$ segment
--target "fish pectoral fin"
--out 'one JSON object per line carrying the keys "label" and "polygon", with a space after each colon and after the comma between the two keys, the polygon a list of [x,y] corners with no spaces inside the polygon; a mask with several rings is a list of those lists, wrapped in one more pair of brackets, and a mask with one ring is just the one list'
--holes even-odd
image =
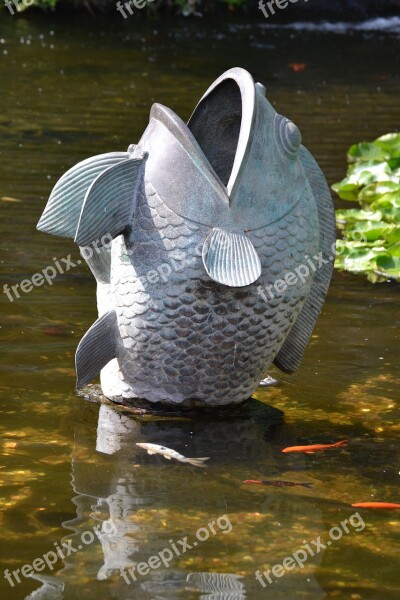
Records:
{"label": "fish pectoral fin", "polygon": [[75,238],[75,242],[81,246],[88,246],[94,242],[102,244],[101,239],[108,236],[107,243],[122,233],[127,226],[131,224],[134,212],[136,195],[144,174],[145,157],[141,158],[129,158],[109,168],[98,176],[92,183],[87,191],[80,215]]}
{"label": "fish pectoral fin", "polygon": [[95,156],[80,162],[69,170],[58,180],[51,193],[44,211],[37,225],[37,229],[51,234],[74,239],[77,231],[80,215],[86,195],[90,187],[100,174],[112,167],[129,158],[130,154],[126,152],[112,152]]}
{"label": "fish pectoral fin", "polygon": [[116,356],[116,342],[118,334],[119,336],[116,312],[114,310],[106,313],[95,322],[86,333],[81,340],[78,346],[75,357],[77,376],[77,389],[81,388],[91,382],[93,378],[97,376],[101,369]]}
{"label": "fish pectoral fin", "polygon": [[172,457],[167,455],[163,455],[165,459],[166,458],[167,460],[171,460]]}
{"label": "fish pectoral fin", "polygon": [[215,281],[230,287],[243,287],[254,283],[261,276],[261,263],[257,253],[253,245],[243,231],[230,231],[218,228],[214,228],[205,241],[203,246],[202,255],[204,267],[208,275]]}

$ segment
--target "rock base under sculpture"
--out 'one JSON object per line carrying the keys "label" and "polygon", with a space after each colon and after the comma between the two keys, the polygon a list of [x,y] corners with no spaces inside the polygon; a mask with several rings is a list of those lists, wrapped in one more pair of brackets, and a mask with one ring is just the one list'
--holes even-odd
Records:
{"label": "rock base under sculpture", "polygon": [[107,405],[122,412],[126,412],[138,417],[156,417],[189,418],[193,415],[198,418],[199,414],[226,417],[233,417],[246,416],[247,411],[253,412],[254,409],[262,409],[263,417],[267,411],[270,421],[282,421],[284,413],[280,410],[260,402],[251,397],[240,404],[234,406],[230,405],[219,407],[212,407],[202,404],[185,405],[179,404],[175,407],[159,403],[150,402],[144,399],[133,399],[120,403],[116,403],[108,399],[102,392],[100,385],[96,384],[90,384],[76,391],[77,395],[88,402]]}
{"label": "rock base under sculpture", "polygon": [[164,414],[170,416],[176,414],[186,414],[201,409],[201,412],[214,414],[219,411],[222,414],[234,414],[242,409],[251,399],[250,398],[241,403],[234,406],[230,405],[219,407],[214,407],[206,405],[193,399],[190,403],[180,403],[175,406],[165,404],[160,402],[151,402],[140,398],[124,399],[124,402],[114,402],[107,398],[102,392],[101,386],[96,384],[90,384],[76,391],[77,395],[89,402],[104,404],[139,415],[152,414]]}

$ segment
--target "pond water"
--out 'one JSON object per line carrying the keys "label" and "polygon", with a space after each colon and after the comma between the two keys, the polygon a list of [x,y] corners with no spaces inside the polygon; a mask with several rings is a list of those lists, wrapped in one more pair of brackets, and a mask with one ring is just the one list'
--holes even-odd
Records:
{"label": "pond water", "polygon": [[[399,502],[399,287],[388,284],[373,286],[360,277],[336,273],[328,298],[299,373],[289,377],[270,370],[280,380],[277,387],[258,390],[250,404],[231,415],[142,418],[109,406],[74,397],[74,354],[78,341],[96,318],[94,280],[83,264],[56,278],[52,286],[39,287],[11,302],[1,293],[1,342],[0,375],[1,404],[0,527],[0,597],[18,599],[112,600],[169,598],[314,600],[332,597],[339,600],[396,600],[400,597],[400,513],[359,510],[350,504],[375,500]],[[77,14],[73,17],[17,18],[2,12],[0,27],[0,242],[1,286],[15,284],[53,263],[53,257],[80,257],[72,242],[39,233],[34,229],[52,186],[66,169],[87,156],[128,147],[143,132],[153,100],[168,105],[185,119],[211,81],[230,66],[243,66],[266,85],[268,98],[301,128],[305,145],[314,153],[331,184],[343,177],[346,168],[345,153],[350,144],[398,129],[400,118],[400,34],[394,25],[387,31],[304,28],[268,27],[263,23],[183,21],[137,22]],[[144,441],[167,445],[189,456],[210,456],[208,468],[202,469],[148,455],[135,444]],[[63,540],[65,559],[41,571],[42,577],[6,580],[3,570],[13,571],[40,558],[61,546]],[[349,446],[313,455],[281,454],[287,445],[332,442],[349,438]],[[174,555],[169,561],[125,581],[119,571],[167,549]],[[285,572],[257,582],[255,571],[267,571],[306,545],[313,551]],[[242,484],[247,479],[287,480],[312,486],[273,487]],[[177,542],[187,536],[190,543],[209,534],[192,549]],[[289,63],[305,63],[305,70],[295,73]]]}

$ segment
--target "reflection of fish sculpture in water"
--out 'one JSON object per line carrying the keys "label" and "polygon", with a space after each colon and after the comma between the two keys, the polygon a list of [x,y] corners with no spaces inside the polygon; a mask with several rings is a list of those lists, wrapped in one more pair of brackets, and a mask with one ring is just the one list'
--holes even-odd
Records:
{"label": "reflection of fish sculpture in water", "polygon": [[151,110],[149,125],[137,146],[130,146],[128,151],[99,155],[75,165],[56,184],[38,226],[40,230],[75,239],[97,280],[99,317],[80,342],[76,356],[78,388],[90,382],[100,371],[104,395],[119,403],[138,398],[174,404],[219,405],[242,402],[253,393],[272,361],[286,373],[297,369],[323,303],[332,273],[335,223],[330,193],[323,175],[310,153],[301,144],[301,134],[295,125],[277,113],[264,96],[265,91],[244,69],[235,68],[222,75],[209,89],[196,108],[187,126],[169,109],[156,103]]}
{"label": "reflection of fish sculpture in water", "polygon": [[187,583],[197,591],[199,590],[205,594],[200,596],[200,600],[246,600],[246,590],[243,581],[243,577],[228,573],[197,572],[188,574],[187,579]]}

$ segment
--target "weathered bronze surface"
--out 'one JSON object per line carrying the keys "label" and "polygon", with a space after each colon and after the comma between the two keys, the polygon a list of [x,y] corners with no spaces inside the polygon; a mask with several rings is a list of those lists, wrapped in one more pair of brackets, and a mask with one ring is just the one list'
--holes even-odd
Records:
{"label": "weathered bronze surface", "polygon": [[297,370],[327,292],[334,261],[335,221],[330,193],[324,177],[312,156],[301,144],[301,134],[292,122],[278,114],[266,99],[264,86],[255,83],[247,71],[234,67],[215,81],[200,101],[186,126],[170,109],[156,103],[151,109],[149,124],[138,144],[129,146],[128,151],[99,155],[80,163],[67,172],[55,186],[37,228],[76,240],[97,281],[99,318],[80,342],[76,356],[78,387],[86,386],[101,370],[101,383],[104,396],[121,403],[138,398],[177,406],[216,406],[240,403],[252,394],[273,362],[286,373]]}

